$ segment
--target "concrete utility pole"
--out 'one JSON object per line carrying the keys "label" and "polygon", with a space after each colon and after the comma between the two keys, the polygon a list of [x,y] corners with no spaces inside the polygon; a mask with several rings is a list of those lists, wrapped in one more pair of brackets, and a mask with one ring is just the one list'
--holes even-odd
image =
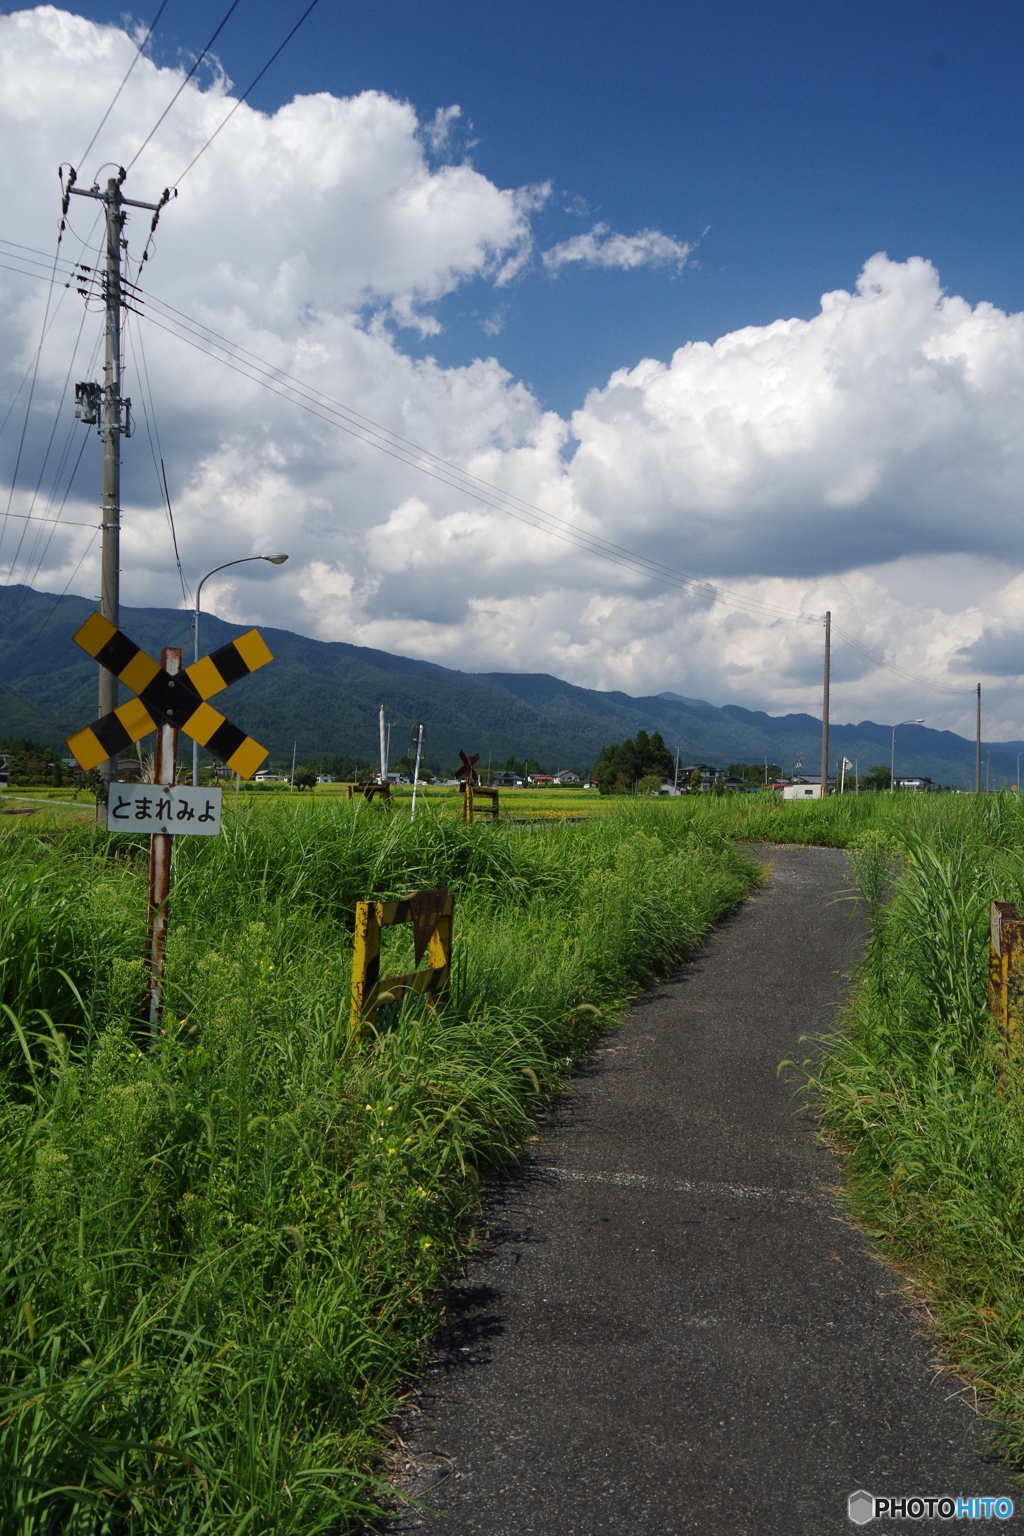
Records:
{"label": "concrete utility pole", "polygon": [[828,791],[829,746],[830,678],[830,610],[824,617],[825,634],[822,737],[821,754],[821,797],[826,799]]}
{"label": "concrete utility pole", "polygon": [[975,779],[975,792],[980,794],[981,786],[981,685],[980,682],[977,686],[976,746]]}
{"label": "concrete utility pole", "polygon": [[[131,435],[130,400],[122,398],[121,313],[123,303],[121,261],[126,206],[153,211],[152,229],[170,193],[165,191],[158,205],[124,198],[120,190],[127,174],[121,167],[116,177],[108,178],[105,192],[96,185],[89,189],[76,187],[74,171],[70,173],[62,210],[66,215],[71,194],[101,201],[106,221],[106,253],[103,280],[105,315],[105,349],[102,387],[90,383],[76,385],[77,414],[84,423],[97,424],[103,444],[100,611],[115,627],[119,627],[119,541],[121,518],[120,489],[121,437]],[[98,714],[100,719],[117,708],[117,678],[107,668],[100,666]],[[109,759],[98,770],[107,784],[116,777],[116,759]]]}

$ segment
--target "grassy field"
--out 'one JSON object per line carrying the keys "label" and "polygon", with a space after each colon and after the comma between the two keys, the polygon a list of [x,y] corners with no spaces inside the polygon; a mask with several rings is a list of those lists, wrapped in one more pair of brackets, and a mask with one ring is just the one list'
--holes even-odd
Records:
{"label": "grassy field", "polygon": [[914,1280],[927,1305],[948,1358],[958,1367],[998,1425],[996,1444],[1013,1466],[1024,1467],[1024,1059],[1018,1051],[1007,1058],[986,1007],[990,900],[1012,900],[1024,911],[1024,812],[1014,797],[959,797],[919,808],[903,827],[891,824],[860,832],[850,846],[858,886],[871,918],[870,948],[841,1028],[830,1042],[813,1081],[829,1135],[846,1156],[849,1208],[888,1259]]}
{"label": "grassy field", "polygon": [[[680,958],[748,889],[756,873],[707,818],[680,815],[678,805],[622,802],[591,824],[464,826],[427,806],[416,822],[360,803],[241,798],[219,839],[181,839],[176,848],[167,1014],[153,1050],[140,1027],[147,841],[17,817],[0,824],[0,1243],[3,1371],[0,1392],[0,1531],[11,1536],[195,1536],[359,1530],[375,1506],[387,1422],[409,1373],[422,1364],[438,1321],[444,1278],[471,1244],[481,1176],[515,1156],[545,1098],[627,999]],[[455,964],[451,1000],[434,1014],[409,1004],[353,1037],[348,1028],[351,917],[355,900],[440,885],[456,891]],[[407,930],[389,933],[384,968],[409,966]]]}
{"label": "grassy field", "polygon": [[[3,1386],[0,1390],[0,1533],[22,1536],[355,1531],[375,1507],[388,1414],[430,1346],[445,1277],[470,1245],[481,1176],[516,1154],[545,1098],[625,1001],[687,951],[755,878],[736,842],[814,843],[845,847],[872,925],[870,948],[843,1020],[807,1068],[829,1140],[845,1154],[850,1212],[927,1297],[943,1347],[996,1414],[1002,1452],[1024,1466],[1024,1060],[1004,1058],[986,1009],[987,906],[992,897],[1024,904],[1024,811],[1015,797],[849,795],[818,805],[753,796],[652,801],[592,800],[593,820],[562,816],[576,796],[554,792],[551,822],[459,825],[456,796],[433,794],[416,820],[328,794],[229,796],[224,837],[179,844],[169,965],[169,1012],[156,1050],[146,1050],[139,1027],[146,849],[143,838],[109,839],[72,805],[0,822],[0,1006],[6,1019],[0,1104],[0,1252],[5,1273]],[[457,892],[456,963],[451,1002],[434,1015],[412,1006],[353,1039],[346,1028],[353,902],[442,884]],[[388,934],[384,968],[407,968],[409,937]]]}

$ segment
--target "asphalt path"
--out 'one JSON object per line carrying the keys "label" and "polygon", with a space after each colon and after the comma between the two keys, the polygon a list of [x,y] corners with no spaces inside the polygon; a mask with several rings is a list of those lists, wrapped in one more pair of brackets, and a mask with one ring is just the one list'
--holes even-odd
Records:
{"label": "asphalt path", "polygon": [[[850,1531],[847,1497],[860,1488],[880,1496],[1009,1496],[1024,1505],[1008,1473],[984,1454],[987,1436],[956,1379],[940,1369],[922,1322],[865,1239],[846,1223],[832,1194],[837,1168],[778,1063],[809,1054],[797,1041],[832,1027],[862,935],[844,854],[833,849],[763,849],[771,872],[767,885],[716,931],[702,954],[639,1002],[623,1027],[607,1036],[544,1126],[518,1176],[490,1192],[484,1211],[490,1239],[451,1294],[447,1327],[434,1369],[414,1394],[402,1426],[405,1507],[388,1530],[430,1536],[690,1536],[817,1536]],[[881,1518],[861,1527],[869,1532],[921,1529],[921,1523]],[[998,1529],[1024,1529],[1017,1514]]]}

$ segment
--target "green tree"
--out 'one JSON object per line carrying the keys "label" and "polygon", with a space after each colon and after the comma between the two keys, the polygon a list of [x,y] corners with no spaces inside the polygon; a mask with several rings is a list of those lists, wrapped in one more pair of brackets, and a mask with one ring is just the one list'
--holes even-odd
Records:
{"label": "green tree", "polygon": [[889,765],[873,765],[867,773],[860,776],[860,788],[875,791],[887,791],[891,784],[891,774]]}
{"label": "green tree", "polygon": [[634,739],[603,747],[593,770],[593,777],[602,794],[631,792],[647,777],[671,777],[673,773],[673,759],[659,731],[650,736],[641,729]]}
{"label": "green tree", "polygon": [[316,774],[313,768],[304,764],[296,768],[293,782],[295,787],[301,789],[314,789],[316,782]]}

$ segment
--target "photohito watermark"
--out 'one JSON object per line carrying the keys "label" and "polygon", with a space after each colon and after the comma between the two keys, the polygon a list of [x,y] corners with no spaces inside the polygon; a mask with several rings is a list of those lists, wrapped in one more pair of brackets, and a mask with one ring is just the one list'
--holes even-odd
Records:
{"label": "photohito watermark", "polygon": [[853,1524],[862,1525],[886,1515],[891,1519],[922,1520],[971,1520],[992,1519],[1005,1520],[1011,1518],[1014,1512],[1014,1501],[1007,1497],[916,1496],[896,1497],[875,1496],[863,1489],[850,1494],[848,1501],[848,1515]]}

